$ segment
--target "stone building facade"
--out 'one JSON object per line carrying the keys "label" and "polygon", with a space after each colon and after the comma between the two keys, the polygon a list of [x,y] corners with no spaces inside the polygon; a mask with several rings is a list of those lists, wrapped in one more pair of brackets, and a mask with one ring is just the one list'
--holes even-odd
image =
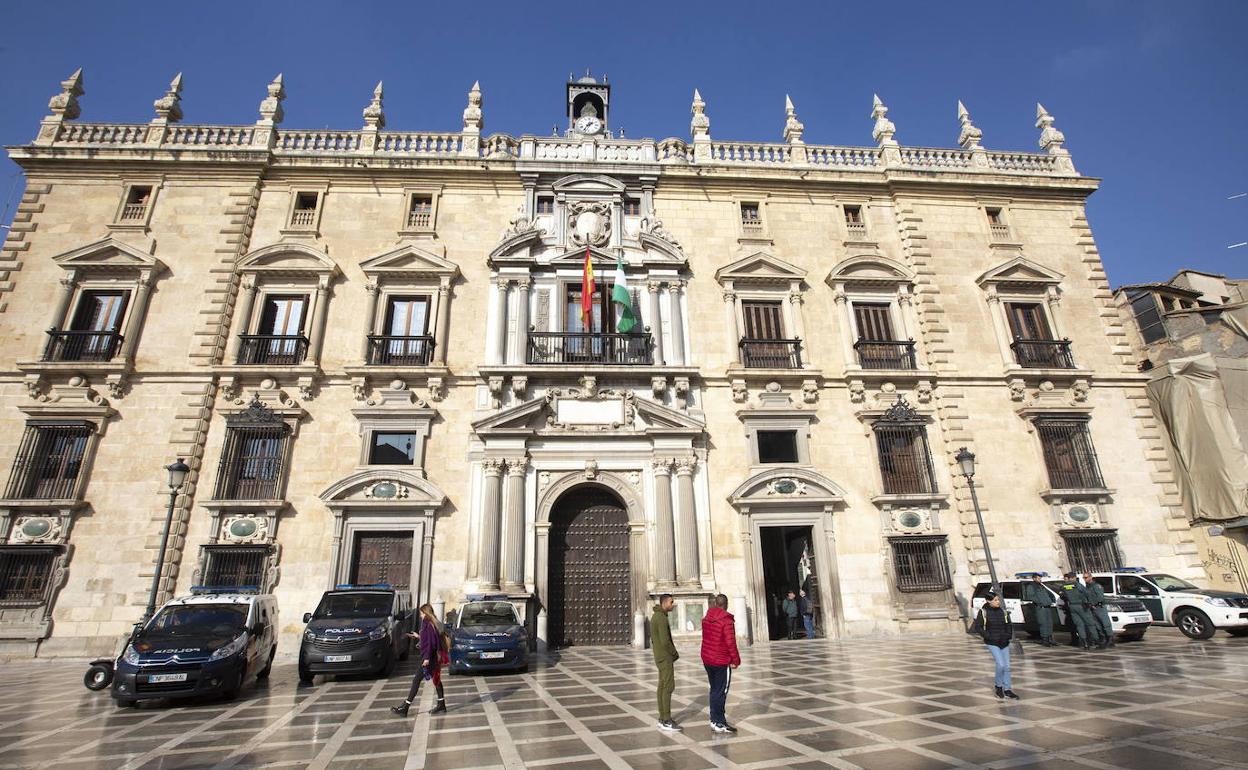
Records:
{"label": "stone building facade", "polygon": [[[283,78],[271,82],[254,126],[182,123],[182,78],[175,79],[148,124],[79,122],[80,71],[65,81],[31,144],[8,148],[28,183],[0,260],[0,463],[11,470],[0,508],[0,650],[45,655],[106,651],[141,613],[154,571],[169,494],[162,467],[182,456],[193,470],[177,497],[160,595],[180,594],[196,584],[254,584],[275,592],[284,611],[283,651],[294,651],[301,615],[332,584],[390,582],[449,609],[477,592],[514,596],[541,644],[644,644],[643,617],[659,592],[677,595],[676,633],[694,633],[712,592],[731,595],[742,633],[763,639],[784,633],[775,604],[787,589],[807,589],[816,603],[820,633],[831,636],[943,631],[957,626],[974,583],[987,573],[968,486],[953,458],[963,446],[979,455],[975,479],[998,572],[1129,563],[1196,577],[1203,572],[1083,207],[1098,182],[1077,172],[1050,114],[1038,108],[1041,153],[990,151],[962,106],[957,149],[902,147],[884,103],[875,99],[871,147],[810,145],[788,99],[780,143],[714,140],[705,101],[694,92],[690,139],[625,139],[612,129],[609,84],[588,77],[566,83],[567,130],[559,136],[484,134],[482,89],[472,87],[459,133],[390,131],[379,83],[356,131],[302,131],[283,127]],[[639,324],[628,331],[610,288],[624,284]],[[598,278],[588,303],[582,295],[587,260]]]}

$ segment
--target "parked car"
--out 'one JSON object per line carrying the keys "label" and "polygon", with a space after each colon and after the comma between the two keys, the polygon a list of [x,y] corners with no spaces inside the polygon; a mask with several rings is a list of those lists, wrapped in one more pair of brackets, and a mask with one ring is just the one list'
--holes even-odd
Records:
{"label": "parked car", "polygon": [[491,670],[527,670],[528,636],[515,607],[505,596],[493,597],[486,596],[476,600],[472,597],[460,609],[451,633],[450,672],[454,674]]}
{"label": "parked car", "polygon": [[[1115,636],[1122,641],[1136,641],[1143,638],[1152,620],[1145,606],[1137,600],[1124,597],[1116,597],[1106,603]],[[1038,636],[1038,628],[1035,615],[1037,608],[1030,602],[1024,603],[1021,598],[1023,585],[1032,581],[1020,579],[1001,580],[1001,588],[1003,603],[1010,613],[1011,621],[1023,629],[1032,637]],[[1073,627],[1060,592],[1061,580],[1044,580],[1043,585],[1052,597],[1056,617],[1053,626],[1055,631],[1073,632]],[[977,613],[990,586],[988,582],[977,584],[972,600],[972,611]]]}
{"label": "parked car", "polygon": [[118,661],[112,684],[112,696],[120,706],[133,706],[142,700],[221,694],[228,698],[234,697],[248,681],[265,679],[269,676],[276,651],[276,630],[279,626],[277,601],[273,595],[247,592],[254,589],[231,587],[194,587],[190,596],[169,601],[132,637]]}
{"label": "parked car", "polygon": [[387,676],[393,671],[395,663],[408,657],[412,642],[406,635],[414,629],[414,615],[410,591],[383,584],[370,585],[341,585],[324,593],[315,611],[302,616],[306,626],[299,652],[298,673],[301,684],[311,684],[316,674],[372,673]]}
{"label": "parked car", "polygon": [[1151,572],[1135,567],[1118,569],[1107,573],[1095,573],[1094,577],[1108,595],[1140,601],[1148,610],[1154,622],[1160,625],[1174,625],[1186,636],[1193,639],[1209,639],[1220,629],[1234,636],[1248,636],[1248,594],[1238,592],[1199,588],[1189,582],[1164,573]]}

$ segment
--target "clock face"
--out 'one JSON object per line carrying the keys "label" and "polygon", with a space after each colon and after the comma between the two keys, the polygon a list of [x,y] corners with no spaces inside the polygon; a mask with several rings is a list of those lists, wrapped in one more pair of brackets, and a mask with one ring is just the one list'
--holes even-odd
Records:
{"label": "clock face", "polygon": [[576,129],[580,132],[589,134],[598,133],[602,127],[601,121],[597,118],[593,116],[582,116],[576,120],[575,125]]}

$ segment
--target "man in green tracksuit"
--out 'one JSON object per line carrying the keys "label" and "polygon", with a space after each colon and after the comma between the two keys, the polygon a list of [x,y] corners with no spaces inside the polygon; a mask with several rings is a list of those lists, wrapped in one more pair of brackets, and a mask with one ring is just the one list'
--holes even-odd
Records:
{"label": "man in green tracksuit", "polygon": [[1095,628],[1101,636],[1100,649],[1106,649],[1114,644],[1114,633],[1111,619],[1105,606],[1105,595],[1103,586],[1093,578],[1090,572],[1084,572],[1083,579],[1086,593],[1087,593]]}
{"label": "man in green tracksuit", "polygon": [[1086,607],[1089,603],[1088,595],[1084,587],[1076,578],[1076,574],[1072,571],[1065,574],[1060,591],[1065,601],[1069,620],[1072,630],[1078,634],[1080,646],[1084,649],[1090,649],[1092,644],[1096,641],[1098,635],[1094,628],[1094,621]]}
{"label": "man in green tracksuit", "polygon": [[1053,616],[1054,600],[1052,595],[1042,581],[1044,573],[1031,573],[1031,582],[1023,584],[1023,600],[1031,602],[1035,609],[1035,614],[1041,646],[1055,646],[1052,636],[1053,628]]}
{"label": "man in green tracksuit", "polygon": [[679,732],[682,728],[671,719],[671,697],[674,690],[674,663],[680,657],[673,642],[668,616],[674,605],[674,598],[669,594],[661,594],[658,603],[655,607],[650,622],[651,648],[658,671],[657,699],[659,714],[658,729],[670,732]]}

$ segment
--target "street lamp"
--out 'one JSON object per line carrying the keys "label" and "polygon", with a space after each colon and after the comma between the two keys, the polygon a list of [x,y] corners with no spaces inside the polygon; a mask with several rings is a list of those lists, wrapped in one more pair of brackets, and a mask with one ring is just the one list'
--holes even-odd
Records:
{"label": "street lamp", "polygon": [[166,519],[148,603],[141,624],[145,624],[155,613],[156,603],[172,521],[175,502],[190,469],[181,458],[177,458],[175,462],[165,468],[168,474],[168,484],[170,492]]}
{"label": "street lamp", "polygon": [[962,475],[966,478],[971,495],[983,547],[988,567],[992,590],[996,593],[1000,594],[1000,586],[993,562],[989,543],[986,533],[982,515],[978,501],[974,483],[975,461],[975,455],[964,447],[961,447],[954,458],[960,467]]}

